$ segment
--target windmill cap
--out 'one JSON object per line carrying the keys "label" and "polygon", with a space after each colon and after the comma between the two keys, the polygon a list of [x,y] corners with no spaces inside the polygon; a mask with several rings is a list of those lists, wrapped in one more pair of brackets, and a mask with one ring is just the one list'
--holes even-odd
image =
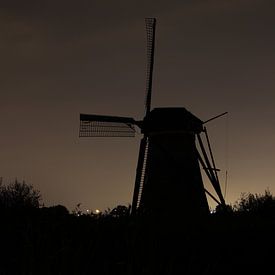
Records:
{"label": "windmill cap", "polygon": [[182,107],[181,108],[175,107],[177,108],[173,108],[156,108],[151,111],[144,120],[144,124],[143,131],[148,133],[153,132],[183,132],[200,133],[203,129],[203,122],[189,111]]}

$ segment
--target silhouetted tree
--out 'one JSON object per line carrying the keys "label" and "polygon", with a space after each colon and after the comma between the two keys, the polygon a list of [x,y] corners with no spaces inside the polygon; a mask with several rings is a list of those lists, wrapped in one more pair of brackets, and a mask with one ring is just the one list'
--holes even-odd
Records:
{"label": "silhouetted tree", "polygon": [[15,209],[22,208],[38,208],[40,205],[41,195],[39,191],[34,189],[35,188],[31,185],[24,182],[26,181],[20,182],[16,180],[12,183],[5,185],[3,183],[1,179],[0,184],[0,208],[17,208]]}
{"label": "silhouetted tree", "polygon": [[243,213],[251,213],[256,214],[254,213],[263,214],[275,214],[275,198],[271,193],[269,190],[265,190],[265,194],[260,194],[242,193],[240,199],[235,203],[234,207],[235,211],[237,211]]}
{"label": "silhouetted tree", "polygon": [[220,204],[221,205],[217,205],[214,212],[216,214],[221,214],[221,215],[233,213],[234,209],[233,206],[229,205],[228,204],[224,206]]}
{"label": "silhouetted tree", "polygon": [[82,210],[81,209],[81,203],[78,203],[74,209],[72,210],[72,214],[76,216],[79,216],[83,214]]}

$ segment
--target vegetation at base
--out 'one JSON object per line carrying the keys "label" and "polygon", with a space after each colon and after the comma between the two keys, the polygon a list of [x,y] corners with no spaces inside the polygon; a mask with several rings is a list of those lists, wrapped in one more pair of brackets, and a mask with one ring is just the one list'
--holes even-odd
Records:
{"label": "vegetation at base", "polygon": [[240,199],[234,204],[235,211],[242,213],[258,214],[263,215],[274,215],[275,209],[275,198],[271,193],[269,190],[265,190],[265,194],[260,194],[242,193]]}
{"label": "vegetation at base", "polygon": [[71,213],[62,205],[47,207],[41,206],[41,194],[30,185],[23,182],[16,181],[8,185],[0,184],[0,230],[1,254],[0,274],[52,274],[60,274],[133,275],[158,274],[162,275],[193,274],[235,274],[239,272],[245,274],[266,274],[273,262],[273,250],[275,243],[275,198],[268,190],[261,194],[242,194],[239,200],[232,206],[228,206],[229,211],[223,212],[218,210],[202,221],[186,219],[184,213],[174,221],[145,219],[141,217],[130,217],[130,206],[119,205],[102,213],[82,213],[79,206]]}
{"label": "vegetation at base", "polygon": [[18,209],[33,208],[37,208],[40,206],[41,196],[40,192],[37,190],[35,190],[33,186],[29,184],[25,183],[25,181],[21,182],[20,183],[17,179],[13,182],[7,185],[3,184],[3,181],[1,177],[0,179],[0,209]]}

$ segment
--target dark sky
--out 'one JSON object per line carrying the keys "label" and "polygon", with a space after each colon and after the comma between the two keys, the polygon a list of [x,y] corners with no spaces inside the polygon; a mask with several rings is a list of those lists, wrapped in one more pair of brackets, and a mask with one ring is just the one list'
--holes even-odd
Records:
{"label": "dark sky", "polygon": [[7,182],[16,178],[32,184],[41,192],[46,205],[62,204],[72,210],[78,203],[83,203],[83,208],[100,209],[131,203],[140,136],[133,138],[108,138],[78,139],[79,113],[90,113],[129,116],[142,119],[144,112],[146,53],[145,17],[157,17],[156,49],[152,107],[171,106],[186,107],[203,121],[228,110],[228,116],[209,122],[208,129],[216,159],[217,166],[221,168],[220,177],[223,191],[225,186],[225,171],[228,170],[227,202],[234,202],[242,192],[263,193],[266,188],[275,193],[275,45],[275,2],[271,0],[227,0],[115,1],[91,0],[69,1],[5,0],[0,2],[0,126],[1,130],[0,141],[0,175]]}

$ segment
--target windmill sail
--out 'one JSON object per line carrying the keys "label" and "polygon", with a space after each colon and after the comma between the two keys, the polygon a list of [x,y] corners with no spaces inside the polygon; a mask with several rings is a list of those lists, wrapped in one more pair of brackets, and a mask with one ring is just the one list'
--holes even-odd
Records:
{"label": "windmill sail", "polygon": [[151,107],[152,84],[153,74],[154,59],[155,43],[155,35],[156,19],[154,18],[146,18],[146,22],[147,40],[147,70],[146,89],[145,110],[146,114],[144,115],[148,115],[150,111]]}
{"label": "windmill sail", "polygon": [[139,206],[144,185],[145,180],[147,163],[148,151],[148,138],[144,137],[143,137],[140,143],[140,147],[138,161],[136,172],[135,186],[134,189],[132,204],[132,214],[135,214]]}
{"label": "windmill sail", "polygon": [[135,130],[134,126],[137,122],[132,118],[126,117],[108,116],[94,115],[80,114],[80,123],[79,136],[82,137],[135,137]]}
{"label": "windmill sail", "polygon": [[[155,36],[156,18],[146,18],[145,21],[146,25],[147,43],[147,68],[146,85],[145,108],[145,117],[149,116],[151,109],[152,82],[153,76],[154,57],[155,41]],[[144,136],[141,141],[140,146],[138,161],[137,165],[134,191],[132,203],[132,214],[135,214],[140,205],[142,195],[144,186],[147,169],[148,139],[147,133],[144,133]]]}

